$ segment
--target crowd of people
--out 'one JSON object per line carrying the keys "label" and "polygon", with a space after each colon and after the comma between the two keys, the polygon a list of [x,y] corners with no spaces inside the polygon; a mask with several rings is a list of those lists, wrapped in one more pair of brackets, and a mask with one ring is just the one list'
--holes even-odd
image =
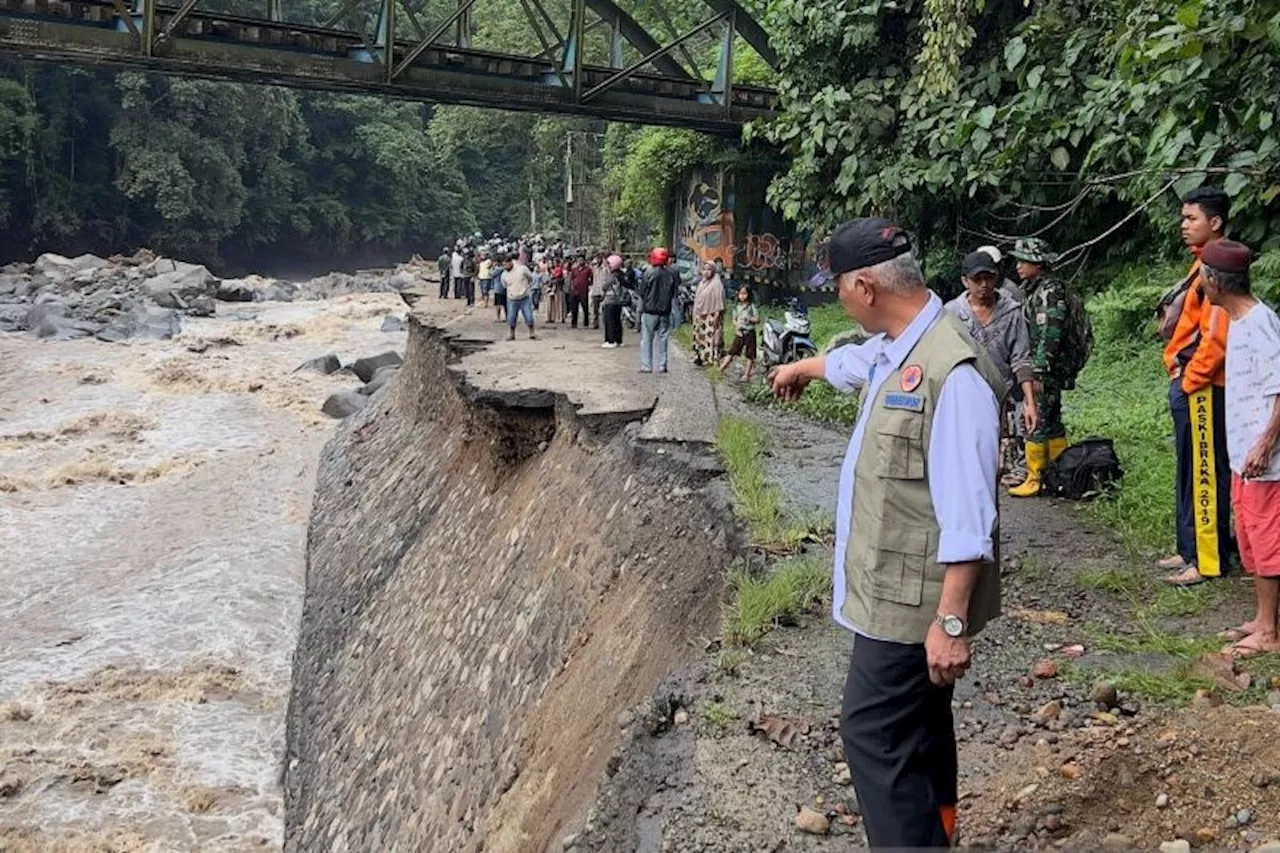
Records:
{"label": "crowd of people", "polygon": [[439,298],[449,297],[495,311],[495,322],[506,322],[512,341],[522,320],[531,339],[536,339],[535,316],[544,308],[546,325],[568,325],[571,330],[603,330],[603,349],[623,347],[624,312],[631,309],[631,324],[640,335],[640,371],[646,373],[667,373],[670,330],[681,322],[679,293],[681,284],[679,270],[667,249],[657,247],[648,253],[645,269],[638,269],[631,258],[599,250],[567,247],[562,241],[546,241],[538,234],[512,238],[492,237],[484,241],[479,234],[458,238],[452,247],[444,247],[437,261],[440,279]]}

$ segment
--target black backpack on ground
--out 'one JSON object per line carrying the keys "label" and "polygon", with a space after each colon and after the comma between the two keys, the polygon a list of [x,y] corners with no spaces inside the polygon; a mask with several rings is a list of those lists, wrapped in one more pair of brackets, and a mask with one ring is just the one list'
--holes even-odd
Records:
{"label": "black backpack on ground", "polygon": [[1124,475],[1111,440],[1097,437],[1086,439],[1067,448],[1058,459],[1047,468],[1042,479],[1042,494],[1074,500],[1088,500],[1116,487]]}

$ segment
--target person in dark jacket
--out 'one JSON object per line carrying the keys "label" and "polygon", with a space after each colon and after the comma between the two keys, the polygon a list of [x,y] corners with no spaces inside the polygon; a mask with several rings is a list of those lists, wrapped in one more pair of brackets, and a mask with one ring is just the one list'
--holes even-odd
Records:
{"label": "person in dark jacket", "polygon": [[578,315],[580,310],[582,317],[582,324],[585,329],[588,325],[589,319],[589,294],[593,279],[592,269],[587,263],[585,257],[579,257],[574,260],[573,265],[569,273],[570,288],[568,296],[568,313],[572,329],[578,329]]}
{"label": "person in dark jacket", "polygon": [[642,373],[666,373],[671,310],[678,282],[677,273],[669,266],[670,256],[665,248],[659,247],[652,250],[649,255],[650,267],[645,273],[638,288],[642,303],[640,356]]}

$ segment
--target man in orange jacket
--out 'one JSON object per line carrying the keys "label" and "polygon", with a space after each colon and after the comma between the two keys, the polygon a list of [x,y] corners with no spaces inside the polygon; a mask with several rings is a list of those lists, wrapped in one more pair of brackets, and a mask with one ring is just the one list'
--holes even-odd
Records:
{"label": "man in orange jacket", "polygon": [[1161,329],[1167,340],[1163,359],[1170,378],[1169,402],[1174,425],[1177,462],[1176,497],[1176,532],[1177,554],[1159,562],[1160,568],[1175,572],[1164,579],[1172,585],[1189,586],[1223,574],[1232,548],[1230,521],[1230,475],[1224,419],[1225,352],[1229,318],[1223,310],[1210,304],[1203,294],[1200,277],[1200,255],[1206,244],[1224,238],[1231,200],[1221,189],[1206,186],[1193,190],[1183,198],[1181,233],[1195,260],[1187,277],[1162,303]]}

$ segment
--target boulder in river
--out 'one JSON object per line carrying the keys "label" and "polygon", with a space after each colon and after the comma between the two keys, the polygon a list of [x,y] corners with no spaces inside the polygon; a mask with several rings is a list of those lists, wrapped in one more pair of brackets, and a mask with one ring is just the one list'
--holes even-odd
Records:
{"label": "boulder in river", "polygon": [[119,342],[133,337],[162,340],[170,339],[181,330],[181,322],[175,310],[140,304],[134,306],[126,313],[122,314],[96,334],[97,339],[109,342]]}
{"label": "boulder in river", "polygon": [[307,371],[316,372],[324,374],[332,374],[340,370],[342,366],[338,357],[334,354],[327,354],[325,355],[305,362],[297,367],[293,372],[302,372]]}
{"label": "boulder in river", "polygon": [[144,292],[158,305],[164,308],[185,309],[201,296],[213,296],[217,291],[218,280],[203,266],[161,258],[150,267],[157,274],[144,282]]}
{"label": "boulder in river", "polygon": [[380,331],[385,332],[400,332],[405,331],[407,327],[405,322],[401,317],[394,315],[389,315],[383,318]]}
{"label": "boulder in river", "polygon": [[357,391],[343,391],[331,395],[322,406],[322,413],[338,419],[343,419],[359,411],[368,403],[368,397],[361,394]]}
{"label": "boulder in river", "polygon": [[387,365],[378,369],[369,382],[356,391],[358,393],[367,396],[371,396],[375,393],[395,376],[399,369],[397,365]]}
{"label": "boulder in river", "polygon": [[358,359],[351,366],[352,370],[361,381],[367,383],[371,381],[379,368],[390,365],[398,366],[403,363],[402,357],[394,351],[389,351],[375,356]]}

